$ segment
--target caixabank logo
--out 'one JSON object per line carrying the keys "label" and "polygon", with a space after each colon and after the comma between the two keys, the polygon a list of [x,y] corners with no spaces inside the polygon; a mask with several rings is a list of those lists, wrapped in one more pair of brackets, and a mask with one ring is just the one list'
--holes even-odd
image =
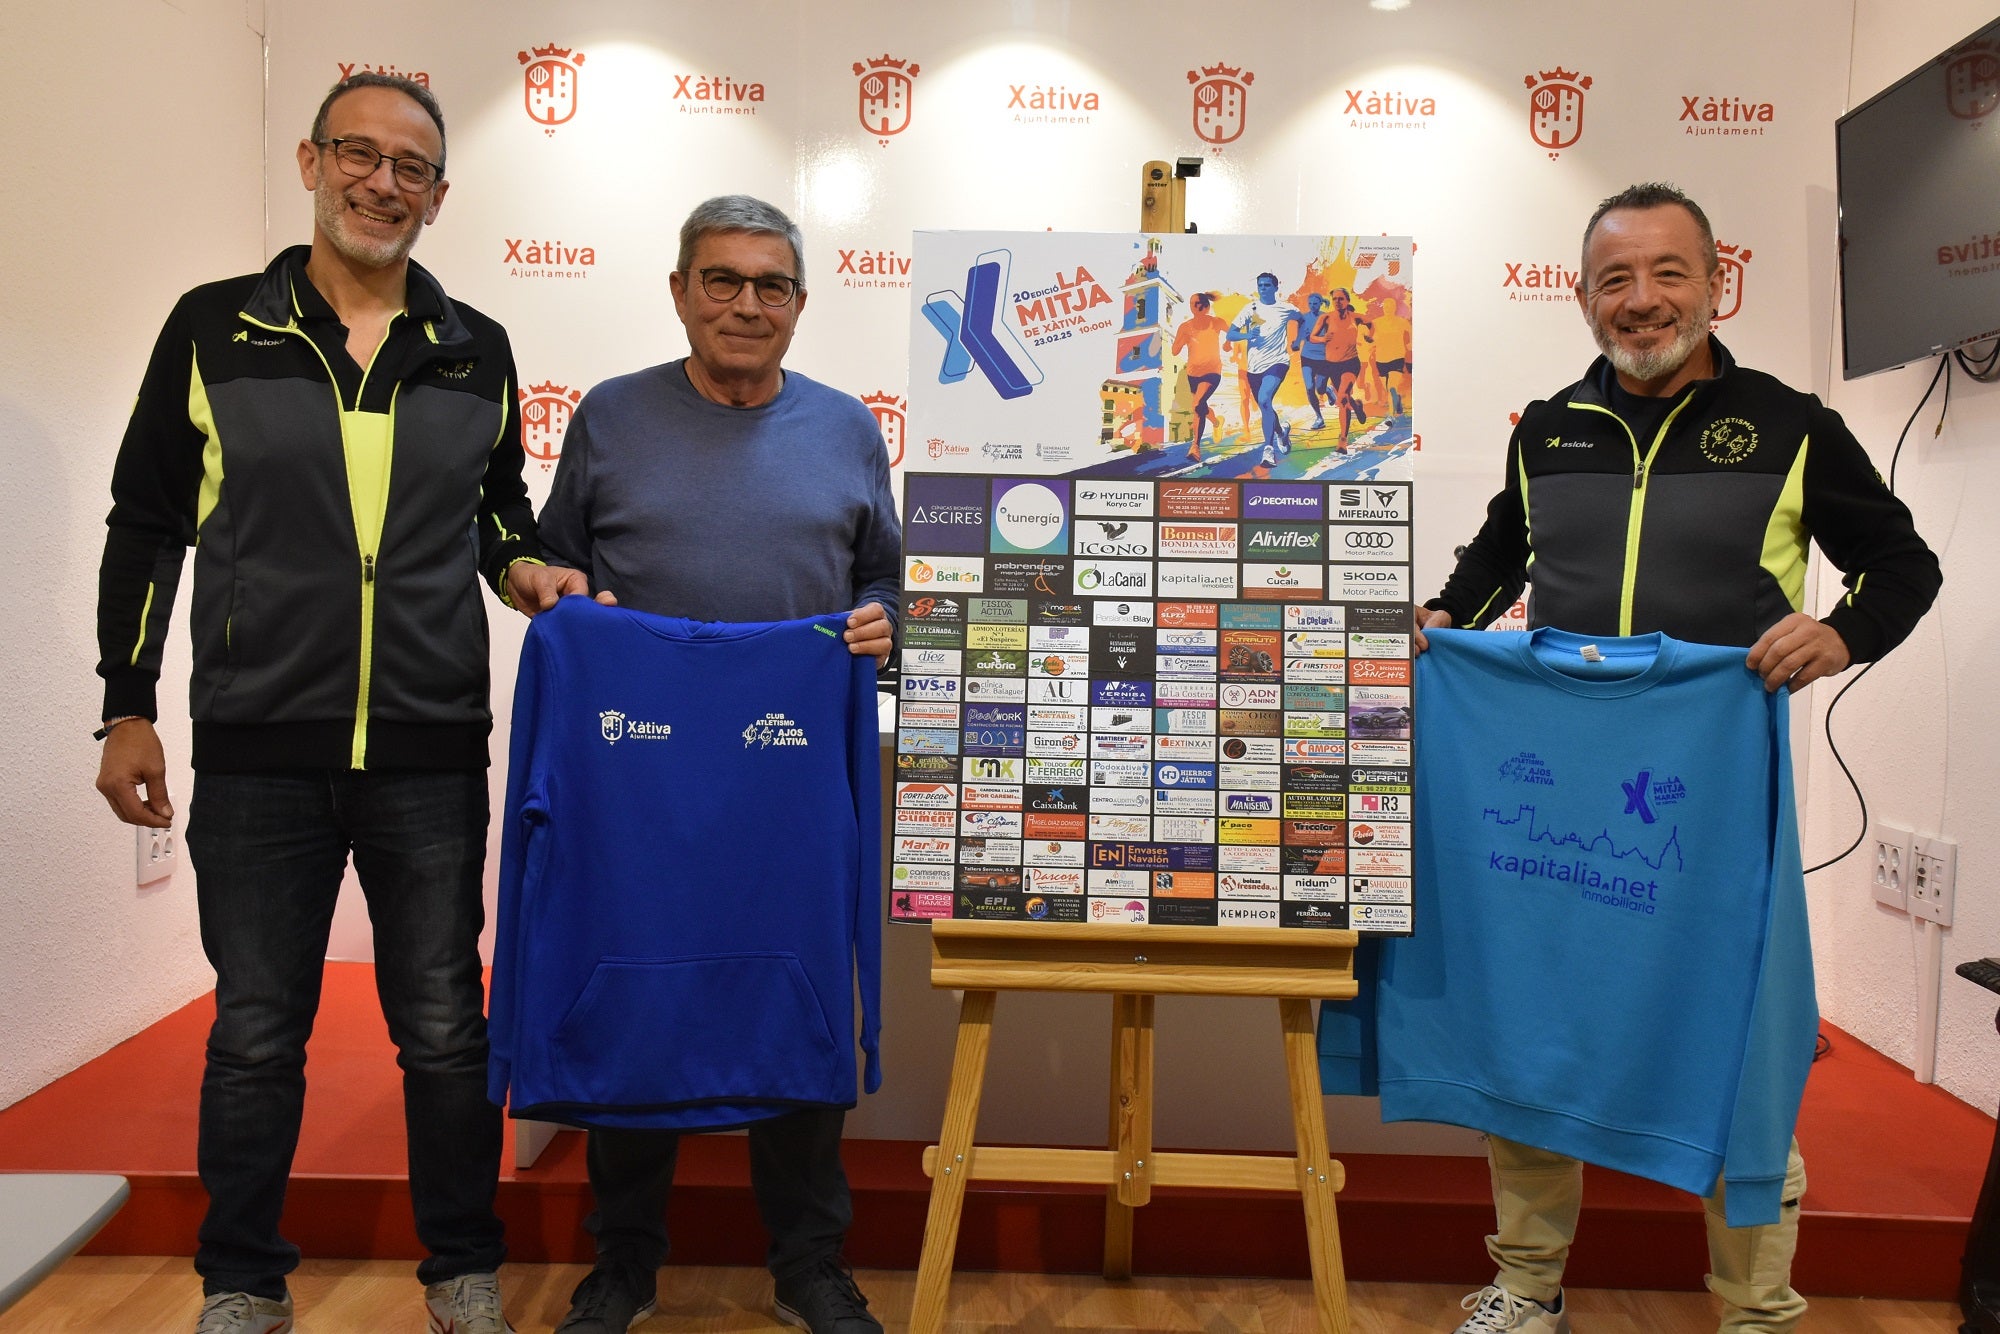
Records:
{"label": "caixabank logo", "polygon": [[524,452],[545,472],[552,469],[560,457],[563,437],[574,411],[582,396],[581,392],[553,383],[544,383],[517,390]]}
{"label": "caixabank logo", "polygon": [[552,137],[556,127],[567,123],[575,116],[579,103],[579,85],[584,52],[551,44],[516,53],[518,62],[523,68],[524,105],[530,118]]}
{"label": "caixabank logo", "polygon": [[858,113],[862,128],[877,137],[880,144],[886,147],[890,138],[906,130],[912,121],[914,80],[920,72],[919,64],[885,54],[852,63],[852,70],[857,79]]}
{"label": "caixabank logo", "polygon": [[1246,126],[1249,89],[1255,78],[1254,72],[1222,63],[1187,71],[1186,78],[1192,86],[1192,122],[1196,134],[1215,151],[1241,137]]}
{"label": "caixabank logo", "polygon": [[1947,109],[1954,118],[1978,123],[2000,106],[2000,52],[1988,42],[1971,42],[1953,52],[1943,67]]}
{"label": "caixabank logo", "polygon": [[904,460],[907,423],[907,398],[884,391],[863,395],[862,400],[874,417],[882,434],[889,459],[889,464],[892,468],[900,466]]}
{"label": "caixabank logo", "polygon": [[1593,86],[1591,77],[1564,70],[1559,64],[1555,69],[1526,75],[1524,81],[1529,93],[1529,131],[1534,142],[1547,150],[1551,160],[1557,159],[1561,150],[1574,146],[1582,135],[1585,93]]}
{"label": "caixabank logo", "polygon": [[1718,324],[1738,314],[1743,306],[1746,268],[1752,257],[1752,251],[1747,247],[1718,242],[1716,247],[1719,267],[1723,277],[1723,289],[1712,318],[1714,323]]}

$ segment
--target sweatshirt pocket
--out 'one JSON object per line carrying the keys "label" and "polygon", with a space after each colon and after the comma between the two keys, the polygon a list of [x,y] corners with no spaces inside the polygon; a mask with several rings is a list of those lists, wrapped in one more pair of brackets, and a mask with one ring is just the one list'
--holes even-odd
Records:
{"label": "sweatshirt pocket", "polygon": [[677,959],[611,958],[602,959],[553,1036],[553,1063],[570,1101],[607,1107],[659,1107],[711,1101],[842,1102],[839,1051],[818,998],[797,956],[787,953],[742,953]]}

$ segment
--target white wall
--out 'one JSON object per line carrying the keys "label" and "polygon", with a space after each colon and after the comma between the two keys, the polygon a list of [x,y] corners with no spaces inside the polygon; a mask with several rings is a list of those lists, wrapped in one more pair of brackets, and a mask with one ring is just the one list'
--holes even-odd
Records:
{"label": "white wall", "polygon": [[[14,574],[1,582],[0,716],[8,720],[0,752],[0,1016],[0,1105],[8,1104],[122,1040],[213,985],[196,934],[191,874],[142,892],[134,890],[134,838],[92,789],[99,748],[87,736],[100,716],[94,606],[112,459],[149,350],[174,297],[196,283],[255,267],[262,261],[261,38],[248,24],[245,0],[104,0],[86,5],[0,5],[0,44],[13,64],[0,144],[10,181],[0,195],[0,368],[0,493],[7,496]],[[185,640],[176,640],[161,695],[174,801],[188,798]]]}
{"label": "white wall", "polygon": [[[1944,566],[1944,587],[1937,606],[1908,640],[1851,693],[1835,715],[1835,739],[1865,792],[1870,820],[1954,838],[1961,846],[1955,923],[1944,935],[1937,1081],[1960,1097],[1990,1112],[2000,1100],[2000,1038],[1994,1033],[1995,996],[1951,974],[1955,964],[2000,951],[2000,711],[1993,706],[1989,652],[2000,648],[2000,626],[1983,594],[2000,551],[1990,498],[2000,493],[2000,388],[1957,376],[1943,433],[1933,437],[1941,399],[1934,398],[1911,430],[1897,469],[1897,487]],[[1859,854],[1815,876],[1810,887],[1821,1003],[1825,1017],[1902,1063],[1914,1064],[1925,943],[1919,923],[1874,903]],[[1848,105],[1857,105],[1994,17],[1986,0],[1937,0],[1915,7],[1888,0],[1857,0]],[[1887,475],[1894,442],[1936,369],[1935,361],[1849,383],[1834,382],[1830,398]],[[1861,826],[1852,794],[1826,749],[1821,718],[1832,691],[1815,687],[1810,796],[1805,803],[1805,850],[1809,865],[1844,848]],[[1828,579],[1820,591],[1827,600],[1842,590]]]}

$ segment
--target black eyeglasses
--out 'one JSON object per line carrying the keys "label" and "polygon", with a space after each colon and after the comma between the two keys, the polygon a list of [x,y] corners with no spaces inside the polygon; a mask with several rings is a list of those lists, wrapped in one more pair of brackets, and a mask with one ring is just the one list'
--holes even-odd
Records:
{"label": "black eyeglasses", "polygon": [[725,268],[704,268],[697,271],[703,293],[718,303],[727,303],[735,300],[747,283],[752,287],[759,302],[768,307],[781,308],[791,303],[797,293],[802,290],[803,284],[792,277],[773,274],[747,277]]}
{"label": "black eyeglasses", "polygon": [[409,156],[397,157],[384,154],[373,147],[360,141],[337,138],[325,141],[316,141],[318,147],[332,150],[336,161],[347,175],[361,180],[371,176],[382,162],[387,161],[398,184],[411,191],[427,190],[441,179],[442,167],[419,157]]}

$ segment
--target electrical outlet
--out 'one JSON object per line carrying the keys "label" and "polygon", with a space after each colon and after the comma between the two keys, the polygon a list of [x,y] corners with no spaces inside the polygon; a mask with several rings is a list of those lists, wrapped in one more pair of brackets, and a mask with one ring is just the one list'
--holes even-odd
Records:
{"label": "electrical outlet", "polygon": [[1912,861],[1913,832],[1885,825],[1871,826],[1870,835],[1873,856],[1869,864],[1874,897],[1877,902],[1899,911],[1909,911],[1908,892]]}
{"label": "electrical outlet", "polygon": [[1953,917],[1957,845],[1954,841],[1939,837],[1916,836],[1912,843],[1908,892],[1909,912],[1918,919],[1934,921],[1941,927],[1950,927]]}
{"label": "electrical outlet", "polygon": [[178,841],[172,828],[159,829],[140,826],[135,828],[136,838],[136,885],[142,888],[172,876],[178,857]]}

